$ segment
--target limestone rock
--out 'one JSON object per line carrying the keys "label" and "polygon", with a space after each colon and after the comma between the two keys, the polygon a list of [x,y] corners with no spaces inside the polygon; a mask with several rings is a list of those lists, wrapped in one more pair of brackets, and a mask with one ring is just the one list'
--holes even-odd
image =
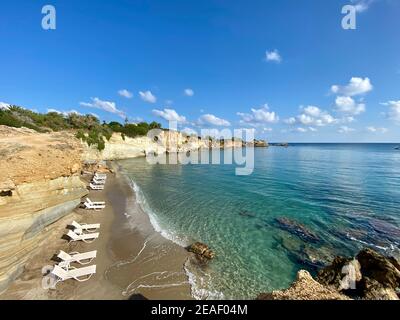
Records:
{"label": "limestone rock", "polygon": [[215,257],[215,253],[205,244],[203,243],[197,242],[188,247],[188,251],[193,253],[202,258],[205,258],[209,260],[213,259]]}
{"label": "limestone rock", "polygon": [[387,258],[371,249],[368,248],[361,251],[357,256],[357,258],[360,263],[363,276],[375,280],[385,287],[395,289],[400,287],[400,270]]}
{"label": "limestone rock", "polygon": [[257,300],[350,300],[350,298],[328,287],[326,287],[314,280],[308,271],[300,270],[297,275],[297,278],[290,288],[284,290],[261,294],[257,298]]}

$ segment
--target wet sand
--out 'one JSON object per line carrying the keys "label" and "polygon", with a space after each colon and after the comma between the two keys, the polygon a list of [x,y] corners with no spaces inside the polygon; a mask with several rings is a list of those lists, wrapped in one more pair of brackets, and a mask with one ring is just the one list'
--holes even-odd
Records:
{"label": "wet sand", "polygon": [[[58,221],[52,226],[52,230],[44,244],[26,265],[23,273],[4,293],[0,295],[0,299],[70,299],[74,300],[85,299],[134,299],[143,296],[148,299],[192,299],[190,292],[190,286],[183,267],[188,255],[185,249],[166,239],[153,229],[147,214],[143,212],[136,202],[135,195],[128,182],[117,170],[117,163],[111,163],[116,173],[108,175],[105,191],[90,191],[89,198],[93,201],[106,201],[107,207],[100,211],[89,211],[80,209]],[[58,284],[55,290],[44,289],[42,285],[43,277],[42,267],[55,265],[54,256],[61,250],[68,252],[84,252],[97,250],[97,257],[93,262],[97,267],[97,272],[91,279],[85,282],[78,282],[74,280],[68,280]],[[101,223],[100,235],[97,240],[89,244],[81,242],[68,243],[63,236],[67,231],[66,226],[74,220],[84,223]]]}

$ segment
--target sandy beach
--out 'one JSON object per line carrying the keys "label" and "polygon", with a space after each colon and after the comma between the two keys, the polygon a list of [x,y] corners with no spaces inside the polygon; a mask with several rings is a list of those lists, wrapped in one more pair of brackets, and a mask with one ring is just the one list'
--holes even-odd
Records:
{"label": "sandy beach", "polygon": [[[44,245],[39,249],[37,253],[25,266],[23,273],[0,296],[1,300],[16,299],[60,299],[64,300],[89,299],[134,299],[138,298],[157,299],[191,299],[190,288],[183,266],[188,256],[186,250],[161,236],[152,226],[149,219],[136,202],[134,193],[127,181],[118,171],[118,163],[111,163],[114,173],[108,175],[106,186],[103,191],[90,191],[89,197],[93,201],[106,201],[107,205],[104,210],[94,212],[79,208],[73,213],[56,222]],[[81,283],[73,280],[69,280],[58,284],[55,290],[43,289],[43,267],[55,265],[54,257],[60,250],[67,252],[84,252],[97,250],[97,257],[93,262],[97,267],[97,273],[89,280]],[[73,220],[84,223],[101,223],[100,237],[92,243],[69,243],[63,235],[67,233],[67,227]],[[82,180],[89,181],[90,177],[86,176]]]}

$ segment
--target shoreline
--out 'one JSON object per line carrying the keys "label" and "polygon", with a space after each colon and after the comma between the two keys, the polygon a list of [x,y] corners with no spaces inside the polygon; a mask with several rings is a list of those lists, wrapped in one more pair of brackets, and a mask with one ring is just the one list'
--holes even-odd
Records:
{"label": "shoreline", "polygon": [[135,295],[139,294],[148,299],[154,299],[161,300],[192,299],[189,281],[184,269],[184,265],[190,255],[183,247],[166,238],[153,227],[150,216],[141,207],[137,200],[135,192],[127,178],[121,174],[118,161],[113,161],[110,166],[116,175],[116,182],[119,189],[109,195],[112,203],[119,203],[117,198],[125,198],[124,209],[117,212],[111,236],[109,249],[115,263],[106,271],[106,278],[111,282],[118,285],[124,298],[136,299],[140,297]]}
{"label": "shoreline", "polygon": [[[0,300],[12,300],[16,299],[35,300],[82,300],[97,299],[101,300],[150,299],[166,300],[187,299],[192,299],[190,286],[184,268],[185,262],[190,255],[185,249],[165,238],[153,228],[148,215],[142,211],[136,200],[136,195],[126,179],[119,171],[117,162],[113,161],[111,165],[114,173],[109,173],[104,191],[90,191],[88,197],[94,201],[106,201],[106,208],[95,212],[77,208],[73,212],[54,223],[44,242],[38,250],[28,261],[22,273],[4,292],[0,293]],[[42,289],[42,268],[52,266],[56,263],[53,259],[60,249],[66,252],[85,252],[97,250],[97,258],[91,263],[97,266],[96,274],[89,280],[85,282],[79,282],[72,280],[58,283],[55,290]],[[66,227],[74,220],[83,223],[101,223],[99,238],[92,243],[69,243],[63,238],[67,231]],[[81,175],[81,180],[88,184],[89,179]]]}

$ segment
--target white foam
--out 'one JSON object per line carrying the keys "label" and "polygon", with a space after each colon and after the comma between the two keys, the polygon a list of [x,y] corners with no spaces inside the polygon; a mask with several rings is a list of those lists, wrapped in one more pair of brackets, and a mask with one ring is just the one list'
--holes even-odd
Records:
{"label": "white foam", "polygon": [[384,251],[395,251],[398,249],[392,244],[390,244],[390,247],[385,247],[373,244],[374,243],[369,243],[365,241],[363,241],[352,236],[348,233],[347,232],[347,236],[350,240],[355,241],[368,246],[371,246]]}
{"label": "white foam", "polygon": [[[165,238],[171,241],[180,246],[185,247],[189,244],[187,239],[183,239],[173,231],[162,227],[159,221],[157,216],[150,207],[141,189],[132,179],[128,179],[129,184],[134,191],[136,198],[136,202],[140,207],[148,216],[151,223],[155,231],[161,234]],[[197,276],[192,272],[190,271],[188,267],[185,262],[184,269],[186,274],[188,278],[188,282],[191,288],[191,294],[194,299],[201,300],[207,299],[212,300],[220,300],[224,299],[223,293],[216,291],[205,289],[204,287],[206,283],[210,284],[210,279],[205,279],[201,276]],[[126,213],[127,218],[130,216]],[[126,293],[130,290],[125,290]]]}
{"label": "white foam", "polygon": [[[196,276],[193,272],[190,271],[188,265],[188,260],[184,265],[184,269],[188,279],[191,289],[191,294],[194,299],[199,300],[224,300],[225,298],[223,293],[215,290],[210,290],[205,288],[205,283],[210,283],[210,279],[206,279],[200,276]],[[209,277],[207,274],[204,276]]]}
{"label": "white foam", "polygon": [[180,246],[185,247],[188,245],[188,240],[183,238],[173,231],[162,227],[159,221],[157,216],[150,207],[142,191],[138,185],[131,179],[129,179],[129,183],[132,189],[134,190],[136,198],[136,202],[140,207],[148,216],[151,223],[155,231],[161,234],[165,238],[171,241]]}

